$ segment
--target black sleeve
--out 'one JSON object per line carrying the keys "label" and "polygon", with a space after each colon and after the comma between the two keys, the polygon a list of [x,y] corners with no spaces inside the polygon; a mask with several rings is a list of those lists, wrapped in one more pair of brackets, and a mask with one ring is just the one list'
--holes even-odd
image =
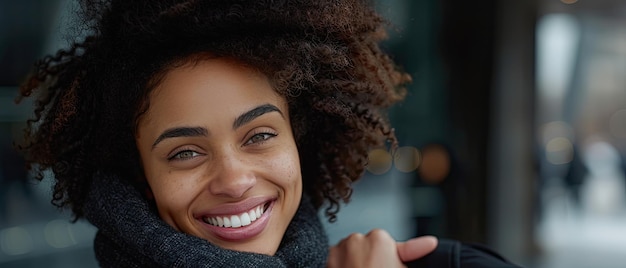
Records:
{"label": "black sleeve", "polygon": [[517,268],[521,267],[510,262],[500,255],[487,247],[477,244],[465,244],[454,240],[440,239],[437,247],[433,252],[418,260],[408,263],[408,267],[413,268]]}

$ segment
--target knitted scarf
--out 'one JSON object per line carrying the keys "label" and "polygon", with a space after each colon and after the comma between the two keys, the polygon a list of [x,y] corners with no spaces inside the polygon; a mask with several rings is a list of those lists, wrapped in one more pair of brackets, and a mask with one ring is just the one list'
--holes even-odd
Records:
{"label": "knitted scarf", "polygon": [[299,208],[288,228],[275,255],[271,256],[261,254],[240,252],[221,248],[203,239],[177,231],[161,220],[148,203],[133,186],[118,177],[98,174],[94,178],[88,198],[84,207],[86,219],[98,228],[94,244],[96,257],[101,267],[325,267],[328,251],[328,241],[316,211],[307,197],[303,195]]}

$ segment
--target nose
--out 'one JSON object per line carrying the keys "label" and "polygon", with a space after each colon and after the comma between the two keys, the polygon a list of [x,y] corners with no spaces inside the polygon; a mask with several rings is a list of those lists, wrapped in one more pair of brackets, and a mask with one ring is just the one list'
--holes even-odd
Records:
{"label": "nose", "polygon": [[235,198],[240,198],[256,184],[256,176],[251,165],[235,154],[231,154],[227,155],[223,154],[216,159],[213,167],[215,171],[213,179],[210,181],[209,188],[210,192],[214,195]]}

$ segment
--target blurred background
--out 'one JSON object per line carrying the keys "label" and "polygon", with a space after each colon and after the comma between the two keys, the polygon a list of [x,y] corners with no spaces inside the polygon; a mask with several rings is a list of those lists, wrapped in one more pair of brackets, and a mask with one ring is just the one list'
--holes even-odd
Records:
{"label": "blurred background", "polygon": [[[385,228],[398,240],[426,234],[469,242],[485,243],[513,261],[528,267],[622,267],[626,260],[626,44],[626,2],[618,0],[490,0],[474,1],[452,0],[377,0],[377,7],[394,25],[384,46],[414,78],[406,101],[389,112],[401,146],[393,155],[383,148],[370,151],[371,165],[363,179],[356,183],[352,202],[343,208],[336,223],[325,223],[331,242],[335,243],[352,232],[367,232],[373,228]],[[31,104],[27,101],[18,106],[14,104],[18,85],[38,58],[67,46],[75,4],[66,0],[2,0],[0,4],[0,267],[97,267],[92,248],[95,229],[83,220],[72,224],[67,212],[59,211],[50,204],[50,178],[38,183],[27,181],[20,155],[11,149],[12,140],[19,139],[25,120],[31,116]]]}

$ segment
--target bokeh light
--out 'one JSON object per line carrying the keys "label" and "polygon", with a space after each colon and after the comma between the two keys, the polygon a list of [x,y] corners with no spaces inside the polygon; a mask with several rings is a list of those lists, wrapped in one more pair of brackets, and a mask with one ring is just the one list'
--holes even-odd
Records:
{"label": "bokeh light", "polygon": [[31,235],[25,228],[19,227],[12,227],[0,231],[0,247],[5,254],[10,255],[19,255],[28,253],[32,251],[34,247],[33,239]]}
{"label": "bokeh light", "polygon": [[420,176],[424,182],[431,184],[436,184],[440,183],[447,178],[450,172],[451,166],[451,157],[449,153],[444,146],[437,144],[433,144],[422,148],[421,153],[421,163],[420,167],[418,171]]}
{"label": "bokeh light", "polygon": [[44,233],[47,243],[51,246],[55,248],[65,248],[77,244],[72,231],[70,224],[65,220],[54,220],[47,223],[44,229]]}
{"label": "bokeh light", "polygon": [[404,146],[406,147],[401,147],[396,150],[394,154],[394,165],[396,169],[402,172],[407,172],[405,173],[411,172],[417,169],[420,164],[421,160],[421,156],[419,151],[417,148],[410,146]]}
{"label": "bokeh light", "polygon": [[392,165],[392,156],[387,150],[383,149],[374,149],[369,152],[368,157],[368,164],[366,168],[369,172],[373,174],[380,175],[385,173],[389,171]]}
{"label": "bokeh light", "polygon": [[572,142],[568,138],[562,137],[557,137],[552,139],[546,144],[545,148],[546,160],[550,163],[555,165],[559,165],[564,164],[571,162],[573,158],[574,150]]}

